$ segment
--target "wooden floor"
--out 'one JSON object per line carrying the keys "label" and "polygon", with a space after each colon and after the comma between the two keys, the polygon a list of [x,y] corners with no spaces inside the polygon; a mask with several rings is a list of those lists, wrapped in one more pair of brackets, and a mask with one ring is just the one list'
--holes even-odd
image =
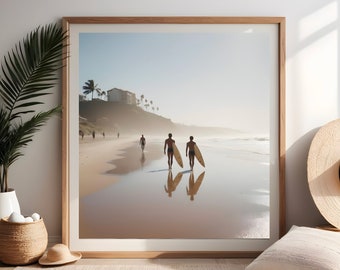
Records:
{"label": "wooden floor", "polygon": [[[134,265],[139,264],[143,265],[154,264],[187,264],[200,264],[211,265],[211,269],[214,269],[213,266],[219,264],[225,264],[227,265],[231,263],[233,264],[248,265],[255,259],[251,258],[232,258],[228,259],[82,259],[72,264],[79,265]],[[0,269],[14,269],[16,266],[11,266],[0,264]],[[40,264],[34,264],[27,267],[31,268],[34,267],[41,268]]]}

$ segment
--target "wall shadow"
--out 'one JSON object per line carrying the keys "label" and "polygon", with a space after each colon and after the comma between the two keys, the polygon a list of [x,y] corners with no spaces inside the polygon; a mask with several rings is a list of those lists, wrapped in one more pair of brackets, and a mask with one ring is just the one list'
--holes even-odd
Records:
{"label": "wall shadow", "polygon": [[307,176],[307,162],[309,150],[312,141],[319,128],[315,128],[298,139],[286,152],[286,212],[290,214],[286,218],[286,229],[289,230],[292,225],[303,226],[318,226],[326,224],[328,223],[321,214],[315,204],[309,188]]}

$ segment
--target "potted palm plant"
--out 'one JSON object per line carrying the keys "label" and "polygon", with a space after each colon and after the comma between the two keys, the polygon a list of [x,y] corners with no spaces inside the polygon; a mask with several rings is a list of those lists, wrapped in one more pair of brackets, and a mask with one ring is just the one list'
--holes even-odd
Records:
{"label": "potted palm plant", "polygon": [[23,155],[22,149],[32,140],[33,136],[46,122],[51,116],[59,112],[61,108],[57,106],[49,110],[44,111],[40,111],[39,108],[44,103],[40,98],[51,93],[51,89],[58,81],[59,77],[57,71],[62,67],[63,49],[66,35],[61,26],[56,23],[47,25],[42,27],[38,27],[30,33],[9,52],[3,59],[1,63],[0,80],[0,218],[12,213],[13,209],[6,209],[5,201],[1,199],[2,194],[6,197],[14,191],[14,199],[16,199],[15,190],[11,189],[9,183],[8,174],[10,166]]}

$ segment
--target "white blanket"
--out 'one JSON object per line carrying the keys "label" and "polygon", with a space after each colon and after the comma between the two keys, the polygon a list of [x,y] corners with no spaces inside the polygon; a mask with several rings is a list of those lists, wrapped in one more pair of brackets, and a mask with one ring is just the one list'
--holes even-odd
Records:
{"label": "white blanket", "polygon": [[302,270],[306,269],[311,270],[333,270],[340,269],[340,232],[330,231],[313,228],[293,226],[287,234],[267,249],[246,268],[246,270]]}

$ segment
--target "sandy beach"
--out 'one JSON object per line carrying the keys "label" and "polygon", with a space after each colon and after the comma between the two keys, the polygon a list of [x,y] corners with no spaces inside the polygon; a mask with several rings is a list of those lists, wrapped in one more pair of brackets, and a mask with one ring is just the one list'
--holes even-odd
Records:
{"label": "sandy beach", "polygon": [[268,143],[260,140],[229,140],[215,138],[204,141],[200,140],[200,148],[207,163],[204,169],[197,161],[193,173],[189,169],[188,160],[185,156],[185,140],[176,137],[176,143],[181,151],[184,162],[183,169],[175,162],[170,177],[166,157],[163,152],[163,138],[148,138],[144,156],[138,143],[139,138],[122,138],[109,140],[101,138],[97,142],[85,141],[80,144],[81,174],[79,209],[79,238],[134,238],[138,239],[161,238],[267,238],[270,232],[268,164]]}
{"label": "sandy beach", "polygon": [[163,155],[163,148],[158,144],[152,143],[147,143],[145,150],[142,153],[138,139],[130,137],[121,137],[118,139],[114,137],[99,138],[93,139],[88,137],[80,140],[79,149],[79,171],[80,181],[79,188],[80,198],[92,193],[96,192],[118,181],[117,175],[128,173],[142,168],[153,160],[161,158]]}

